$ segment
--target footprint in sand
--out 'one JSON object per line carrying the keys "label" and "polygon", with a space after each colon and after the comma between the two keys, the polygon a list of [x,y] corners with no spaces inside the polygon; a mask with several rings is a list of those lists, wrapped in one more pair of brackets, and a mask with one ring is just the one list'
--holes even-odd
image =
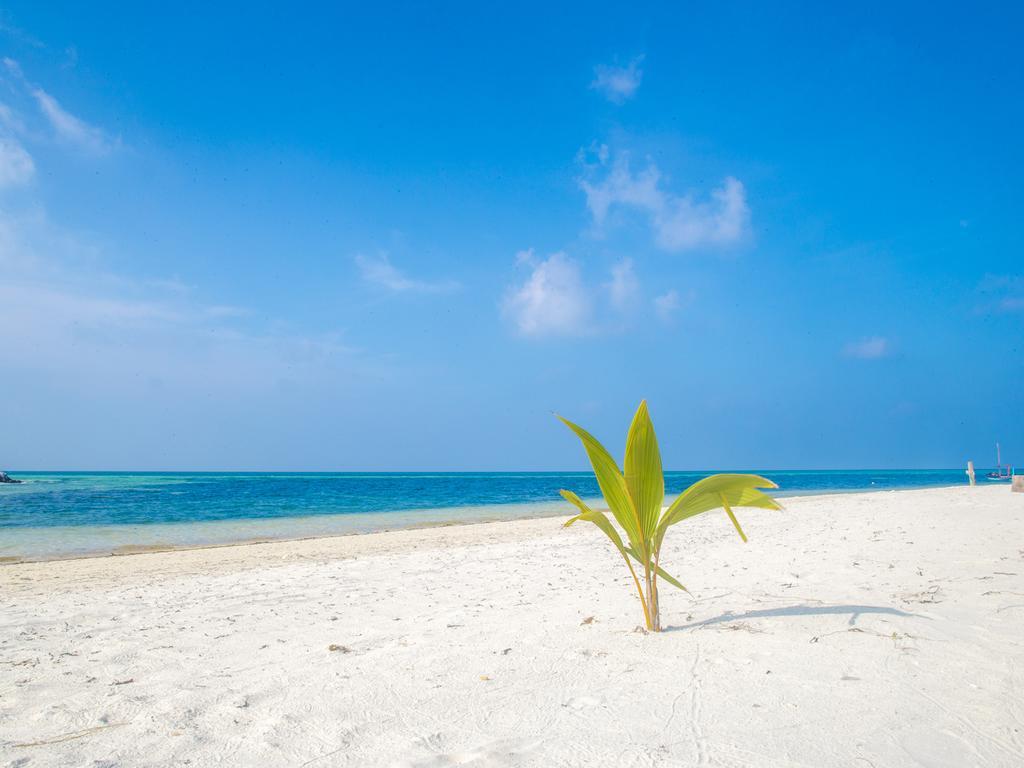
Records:
{"label": "footprint in sand", "polygon": [[589,696],[578,696],[570,699],[563,704],[563,707],[575,710],[580,710],[596,706],[600,704],[600,700]]}

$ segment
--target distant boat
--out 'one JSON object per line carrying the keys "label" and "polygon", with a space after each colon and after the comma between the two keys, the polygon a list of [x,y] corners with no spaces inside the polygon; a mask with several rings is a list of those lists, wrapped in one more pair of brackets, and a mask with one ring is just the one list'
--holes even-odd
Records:
{"label": "distant boat", "polygon": [[996,443],[997,453],[997,465],[996,470],[986,474],[986,479],[994,481],[1008,481],[1012,479],[1013,470],[1010,465],[1001,465],[1001,459],[1000,446],[998,442]]}

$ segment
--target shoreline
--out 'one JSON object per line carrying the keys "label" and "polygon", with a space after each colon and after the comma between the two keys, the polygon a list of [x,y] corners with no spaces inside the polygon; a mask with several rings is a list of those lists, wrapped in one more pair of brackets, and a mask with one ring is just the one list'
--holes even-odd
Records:
{"label": "shoreline", "polygon": [[130,557],[141,555],[212,550],[241,547],[295,543],[393,534],[402,532],[483,525],[491,525],[548,519],[558,516],[553,513],[545,515],[528,516],[495,520],[440,521],[432,523],[418,523],[400,527],[378,529],[362,532],[357,531],[296,537],[260,538],[218,543],[173,545],[127,545],[114,551],[39,558],[0,557],[0,567],[24,564],[41,564]]}
{"label": "shoreline", "polygon": [[0,764],[51,766],[102,764],[332,765],[365,768],[437,768],[441,766],[744,765],[761,768],[789,765],[1012,768],[1024,760],[1024,496],[1003,487],[967,487],[794,497],[782,511],[737,509],[750,542],[742,543],[723,512],[704,514],[671,529],[661,562],[691,593],[662,588],[663,633],[639,632],[640,608],[620,556],[596,528],[542,518],[108,557],[21,563],[0,570]]}
{"label": "shoreline", "polygon": [[[435,528],[544,519],[572,515],[572,510],[557,500],[539,502],[426,509],[371,513],[346,513],[265,518],[240,518],[228,520],[202,520],[172,523],[146,523],[73,527],[98,531],[114,528],[130,529],[167,526],[184,529],[196,526],[222,526],[257,524],[286,525],[288,521],[325,523],[357,517],[441,513],[447,510],[525,509],[552,505],[565,506],[565,510],[539,511],[506,517],[490,516],[439,519],[345,531],[312,533],[308,535],[266,535],[234,540],[176,544],[172,543],[129,543],[112,548],[38,556],[0,555],[0,568],[17,564],[81,560],[116,557],[127,557],[143,554],[199,550],[358,536]],[[824,492],[812,491],[791,491],[773,495],[779,499],[811,498],[875,493],[942,490],[968,486],[938,485],[918,488],[838,489]],[[25,526],[6,530],[46,531],[66,528],[61,526],[39,527]],[[596,508],[605,509],[603,499],[590,500]]]}

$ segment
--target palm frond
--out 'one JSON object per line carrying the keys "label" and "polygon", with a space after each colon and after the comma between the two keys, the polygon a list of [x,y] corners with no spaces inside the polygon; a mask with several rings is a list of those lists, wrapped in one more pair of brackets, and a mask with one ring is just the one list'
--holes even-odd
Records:
{"label": "palm frond", "polygon": [[600,442],[584,429],[560,416],[557,417],[578,436],[583,444],[595,474],[600,489],[615,519],[624,530],[632,543],[639,544],[642,540],[638,516],[624,478],[616,462]]}
{"label": "palm frond", "polygon": [[[676,579],[669,574],[661,567],[658,566],[653,568],[656,572],[658,576],[679,589],[690,594],[688,589]],[[639,563],[644,566],[644,563],[635,551],[630,547],[626,547],[625,551]]]}
{"label": "palm frond", "polygon": [[669,526],[713,509],[729,507],[728,513],[741,536],[746,539],[731,509],[733,507],[753,507],[777,510],[783,506],[759,488],[777,488],[775,483],[763,477],[750,474],[716,474],[705,478],[693,484],[676,499],[663,514],[655,538],[655,549],[659,546]]}
{"label": "palm frond", "polygon": [[650,610],[639,580],[629,560],[629,554],[633,551],[624,545],[620,535],[611,522],[603,512],[594,510],[584,503],[575,493],[562,489],[560,495],[579,509],[580,513],[566,522],[563,527],[568,527],[577,521],[582,520],[593,523],[609,538],[619,551],[626,563],[630,571],[641,602],[646,622],[651,625]]}
{"label": "palm frond", "polygon": [[628,433],[624,461],[625,479],[627,487],[637,513],[641,536],[645,541],[651,538],[656,529],[664,497],[664,479],[659,447],[652,422],[650,418],[646,401],[642,401],[636,412]]}

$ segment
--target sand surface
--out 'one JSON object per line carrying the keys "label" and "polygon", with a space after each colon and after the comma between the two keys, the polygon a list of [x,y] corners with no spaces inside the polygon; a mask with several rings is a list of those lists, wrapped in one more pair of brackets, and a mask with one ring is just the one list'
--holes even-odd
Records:
{"label": "sand surface", "polygon": [[663,561],[695,597],[663,588],[663,634],[637,632],[641,614],[622,561],[592,525],[563,530],[555,518],[225,548],[0,566],[0,765],[19,766],[847,766],[1024,766],[1024,497],[1003,486],[789,498],[785,512],[740,511],[751,543],[742,544],[721,512],[673,527]]}

